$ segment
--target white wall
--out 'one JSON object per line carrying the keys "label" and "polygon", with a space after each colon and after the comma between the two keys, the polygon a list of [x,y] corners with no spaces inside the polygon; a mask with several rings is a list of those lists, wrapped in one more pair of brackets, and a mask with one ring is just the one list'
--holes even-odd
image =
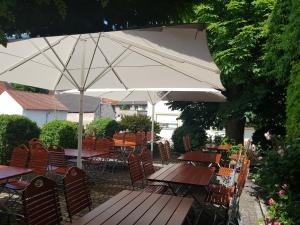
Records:
{"label": "white wall", "polygon": [[[85,126],[91,122],[95,119],[95,114],[93,113],[83,113],[83,125]],[[77,122],[78,124],[79,120],[79,113],[68,113],[67,115],[67,119],[68,121]]]}
{"label": "white wall", "polygon": [[20,104],[15,101],[5,90],[0,96],[0,114],[6,114],[13,115],[11,114],[23,115],[23,109]]}
{"label": "white wall", "polygon": [[[163,138],[166,139],[171,139],[173,133],[176,128],[182,125],[182,121],[177,119],[180,115],[181,111],[177,110],[172,111],[165,103],[167,103],[167,101],[159,101],[155,106],[155,111],[154,118],[156,122],[160,123],[164,127],[161,131],[159,135]],[[152,106],[149,102],[148,104],[147,111],[147,115],[151,117],[152,117]]]}
{"label": "white wall", "polygon": [[24,111],[23,115],[36,122],[39,127],[41,127],[45,124],[51,121],[56,119],[61,120],[65,120],[67,117],[67,112],[63,111],[53,111],[35,110],[24,110]]}

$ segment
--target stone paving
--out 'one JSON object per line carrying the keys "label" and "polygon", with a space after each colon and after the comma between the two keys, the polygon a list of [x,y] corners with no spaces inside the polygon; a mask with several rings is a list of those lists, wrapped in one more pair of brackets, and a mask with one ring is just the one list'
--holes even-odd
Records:
{"label": "stone paving", "polygon": [[[121,191],[126,189],[128,190],[132,190],[128,169],[123,167],[116,169],[115,173],[107,173],[103,174],[98,178],[93,179],[94,181],[90,184],[91,192],[91,196],[93,204],[93,209],[97,206],[106,201]],[[245,188],[240,201],[241,223],[239,224],[246,225],[256,225],[261,220],[262,216],[256,196],[255,191],[256,186],[254,185],[252,181],[247,181]],[[66,225],[70,224],[70,220],[67,213],[66,209],[64,196],[62,191],[59,192],[61,210],[63,219],[62,224]],[[208,225],[212,224],[212,218],[207,214],[203,214],[200,219],[198,223],[200,225]],[[89,210],[85,210],[73,217],[73,221],[79,217],[87,213]],[[220,224],[221,220],[219,220],[217,224]],[[13,224],[18,224],[16,223],[10,223]],[[140,188],[135,188],[136,190]]]}

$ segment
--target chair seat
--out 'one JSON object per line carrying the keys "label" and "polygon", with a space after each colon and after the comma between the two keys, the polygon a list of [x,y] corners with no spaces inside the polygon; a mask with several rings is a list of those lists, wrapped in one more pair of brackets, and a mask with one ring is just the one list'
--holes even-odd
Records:
{"label": "chair seat", "polygon": [[221,176],[228,177],[231,175],[232,171],[232,169],[230,168],[224,167],[220,167],[218,172],[217,175],[217,176]]}
{"label": "chair seat", "polygon": [[147,186],[143,189],[145,192],[149,192],[154,193],[161,194],[165,193],[168,189],[168,186],[164,185],[154,185],[150,184],[152,185]]}
{"label": "chair seat", "polygon": [[224,194],[229,194],[227,195],[232,196],[234,193],[235,188],[233,187],[227,187],[223,185],[219,184],[213,184],[210,186],[208,191],[210,192]]}
{"label": "chair seat", "polygon": [[30,183],[26,181],[22,181],[18,180],[16,181],[7,183],[5,186],[5,188],[7,188],[13,190],[22,190],[26,188],[29,184]]}
{"label": "chair seat", "polygon": [[58,174],[65,174],[68,170],[70,167],[59,167],[55,169],[54,168],[54,172]]}

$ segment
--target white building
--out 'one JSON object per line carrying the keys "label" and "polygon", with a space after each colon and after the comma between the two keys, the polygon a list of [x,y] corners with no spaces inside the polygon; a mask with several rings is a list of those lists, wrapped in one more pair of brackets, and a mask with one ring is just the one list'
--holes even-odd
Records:
{"label": "white building", "polygon": [[[166,106],[167,101],[159,101],[155,106],[154,120],[159,123],[162,129],[159,135],[161,137],[165,139],[171,139],[173,133],[176,128],[182,125],[182,121],[177,118],[181,115],[181,111],[177,110],[173,110],[169,109],[167,105]],[[149,102],[148,105],[147,110],[147,114],[150,118],[152,115],[152,106]]]}
{"label": "white building", "polygon": [[27,117],[33,121],[35,121],[39,127],[40,127],[49,122],[55,119],[64,120],[66,119],[68,109],[52,95],[46,94],[28,92],[9,89],[5,89],[7,90],[2,90],[2,94],[0,91],[0,114],[7,114],[11,115],[13,114],[18,115],[22,115]]}

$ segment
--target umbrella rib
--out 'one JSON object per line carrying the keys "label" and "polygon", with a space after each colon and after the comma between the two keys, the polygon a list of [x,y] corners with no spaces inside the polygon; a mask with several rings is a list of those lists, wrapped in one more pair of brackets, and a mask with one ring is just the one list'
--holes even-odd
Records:
{"label": "umbrella rib", "polygon": [[152,47],[143,46],[143,45],[127,40],[123,38],[117,37],[112,36],[108,34],[105,34],[105,38],[106,37],[120,43],[120,42],[122,43],[129,44],[133,46],[143,50],[148,51],[166,58],[183,63],[185,62],[198,67],[209,70],[213,72],[218,73],[220,72],[219,69],[212,68],[208,66],[202,65],[186,59],[183,59],[177,56],[173,55],[169,53],[164,53]]}
{"label": "umbrella rib", "polygon": [[[60,80],[63,74],[64,75],[65,75],[66,78],[75,86],[77,86],[71,81],[73,80],[70,80],[61,70],[55,62],[52,62],[54,61],[50,59],[48,55],[47,57],[47,54],[39,49],[39,48],[35,43],[30,40],[29,41],[41,54],[42,55],[53,65],[56,69],[62,73],[62,75],[61,74],[59,80]],[[54,90],[55,88],[56,90],[57,85],[56,83]]]}
{"label": "umbrella rib", "polygon": [[97,39],[97,42],[95,42],[90,33],[89,35],[94,43],[95,45],[94,51],[91,59],[90,64],[88,68],[88,69],[85,80],[83,86],[84,88],[85,86],[87,81],[91,68],[95,55],[96,51],[98,47],[99,41],[101,36],[101,32],[99,32],[99,35]]}
{"label": "umbrella rib", "polygon": [[[75,50],[75,49],[80,38],[80,36],[77,38],[76,39],[74,46],[73,46],[71,51],[70,52],[69,57],[68,55],[68,59],[66,63],[66,67],[67,67]],[[55,88],[56,88],[61,80],[63,75],[64,75],[65,71],[63,71],[65,70],[61,71],[61,74],[59,78],[56,83]],[[65,76],[68,80],[71,78],[68,78],[65,74]],[[75,88],[77,86],[76,83],[74,84]],[[73,38],[75,37],[70,36]]]}
{"label": "umbrella rib", "polygon": [[[18,62],[5,70],[2,72],[0,74],[1,75],[9,71],[13,70],[18,67],[30,60],[41,54],[42,53],[39,52],[35,53],[25,58],[18,56],[19,57],[24,59],[19,62]],[[60,43],[63,39],[67,38],[67,36],[64,36],[64,37],[60,39],[53,43],[51,44],[54,46],[55,46]],[[49,50],[50,46],[48,46],[42,49],[40,50],[44,52],[48,50]]]}
{"label": "umbrella rib", "polygon": [[[49,40],[48,42],[47,38],[44,37],[43,39],[44,39],[46,43],[47,43],[54,54],[57,58],[59,62],[60,62],[64,69],[64,71],[66,71],[69,75],[70,77],[73,81],[78,89],[80,89],[80,86],[79,85],[69,71],[66,67],[66,66],[62,61],[61,59],[56,52],[50,45]],[[79,35],[78,39],[79,39],[81,35]],[[78,41],[77,41],[75,46],[77,45]]]}
{"label": "umbrella rib", "polygon": [[100,79],[111,70],[111,65],[113,65],[129,48],[130,50],[131,45],[130,45],[120,54],[106,67],[104,69],[94,80],[90,82],[90,84],[85,88],[87,89],[89,88],[96,82]]}
{"label": "umbrella rib", "polygon": [[130,92],[130,93],[125,96],[121,101],[122,102],[123,101],[128,97],[135,91],[133,90],[131,91]]}
{"label": "umbrella rib", "polygon": [[[115,69],[110,66],[110,67],[114,74],[122,85],[123,85],[125,89],[128,89],[127,85],[126,85],[115,70]],[[96,47],[101,53],[103,56],[105,60],[108,65],[111,65],[108,59],[100,47],[99,46],[97,41]],[[93,41],[95,42],[94,39]]]}
{"label": "umbrella rib", "polygon": [[154,105],[154,103],[152,99],[148,90],[147,89],[147,93],[149,98],[152,105]]}

